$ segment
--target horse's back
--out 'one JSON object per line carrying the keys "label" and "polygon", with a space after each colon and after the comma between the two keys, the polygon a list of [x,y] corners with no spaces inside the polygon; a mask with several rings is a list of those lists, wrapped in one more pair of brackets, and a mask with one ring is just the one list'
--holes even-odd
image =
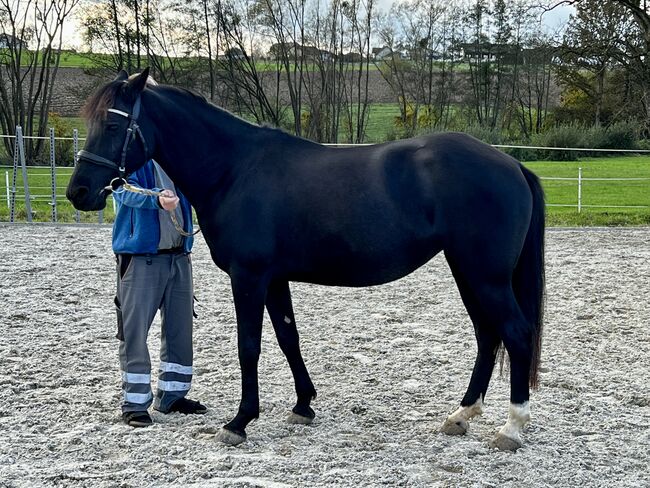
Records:
{"label": "horse's back", "polygon": [[[469,225],[481,233],[486,225],[494,229],[528,219],[532,204],[531,192],[519,162],[493,147],[463,133],[438,133],[426,136],[372,146],[343,150],[340,158],[335,159],[338,165],[335,171],[331,166],[326,170],[334,185],[338,184],[347,193],[359,192],[372,195],[386,202],[399,211],[405,225],[414,225],[417,231],[426,231],[432,236],[440,237],[459,228],[465,233]],[[355,177],[351,188],[342,183],[351,173]]]}

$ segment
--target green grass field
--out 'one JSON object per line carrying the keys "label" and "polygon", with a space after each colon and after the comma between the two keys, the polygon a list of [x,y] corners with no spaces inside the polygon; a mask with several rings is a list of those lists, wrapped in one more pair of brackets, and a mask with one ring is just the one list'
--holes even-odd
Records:
{"label": "green grass field", "polygon": [[[52,181],[50,167],[28,167],[28,173],[30,200],[34,221],[47,222],[52,222]],[[65,197],[65,190],[73,168],[57,168],[56,180],[57,210],[57,221],[70,223],[75,222],[75,211],[71,205]],[[10,218],[10,209],[7,204],[7,196],[6,175],[8,171],[10,189],[12,187],[13,177],[12,167],[0,166],[2,180],[0,184],[0,190],[2,194],[2,202],[0,206],[0,222],[8,222]],[[16,196],[15,217],[16,221],[26,221],[26,208],[24,196],[22,173],[20,167],[16,179],[17,192]],[[97,212],[80,212],[80,221],[97,223],[99,217]],[[112,199],[109,198],[104,215],[105,221],[112,222],[114,216],[112,203]]]}
{"label": "green grass field", "polygon": [[[578,167],[583,169],[582,200],[582,212],[577,212],[578,183],[574,180],[542,180],[547,200],[547,224],[551,226],[595,226],[650,225],[650,156],[632,156],[630,157],[590,158],[579,162],[529,162],[525,165],[542,178],[578,178]],[[29,181],[34,219],[38,221],[51,221],[51,179],[49,167],[30,167],[29,172]],[[57,206],[58,220],[62,222],[75,222],[75,213],[65,196],[65,190],[72,168],[59,168],[57,172]],[[12,167],[5,166],[1,168],[0,192],[2,196],[0,207],[0,221],[7,222],[10,214],[7,205],[5,175],[8,171],[10,186],[12,181]],[[19,170],[17,177],[16,220],[24,221],[26,216],[22,185],[22,176]],[[104,215],[104,222],[113,222],[113,203],[110,197]],[[81,222],[98,222],[98,212],[85,213],[81,212]],[[588,178],[646,178],[646,180],[622,181],[593,181]],[[615,208],[621,205],[642,207],[646,208]]]}
{"label": "green grass field", "polygon": [[[547,210],[547,224],[555,226],[592,225],[614,226],[619,225],[650,225],[650,155],[644,156],[588,158],[575,162],[555,162],[545,161],[524,163],[527,167],[541,177],[549,206]],[[578,178],[579,168],[582,168],[582,210],[579,214],[576,207],[578,202],[578,182],[574,180],[552,180],[543,178]],[[611,181],[591,180],[599,178],[642,178],[638,180],[620,181]],[[617,206],[633,206],[646,208],[617,208]],[[551,205],[573,205],[570,207],[557,207]]]}

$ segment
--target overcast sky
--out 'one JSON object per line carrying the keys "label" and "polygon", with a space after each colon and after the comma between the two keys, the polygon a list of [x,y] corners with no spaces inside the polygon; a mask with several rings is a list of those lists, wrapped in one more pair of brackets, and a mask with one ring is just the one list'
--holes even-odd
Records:
{"label": "overcast sky", "polygon": [[[561,29],[568,19],[569,15],[573,12],[573,7],[566,6],[556,7],[553,11],[545,13],[542,19],[544,23],[550,31],[555,31]],[[64,47],[69,48],[74,48],[78,50],[87,50],[82,44],[82,40],[79,26],[75,15],[72,15],[64,28]],[[377,4],[381,10],[387,10],[393,2],[393,0],[379,0]]]}

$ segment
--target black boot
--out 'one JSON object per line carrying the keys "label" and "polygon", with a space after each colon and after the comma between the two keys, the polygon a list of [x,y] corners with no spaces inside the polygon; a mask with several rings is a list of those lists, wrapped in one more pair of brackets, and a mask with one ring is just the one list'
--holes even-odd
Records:
{"label": "black boot", "polygon": [[207,412],[207,408],[199,402],[195,401],[185,398],[181,398],[172,403],[172,404],[167,412],[162,413],[167,413],[178,412],[184,414],[204,414]]}
{"label": "black boot", "polygon": [[150,426],[153,422],[151,417],[147,411],[136,411],[132,412],[123,412],[122,417],[124,423],[132,427],[145,427]]}

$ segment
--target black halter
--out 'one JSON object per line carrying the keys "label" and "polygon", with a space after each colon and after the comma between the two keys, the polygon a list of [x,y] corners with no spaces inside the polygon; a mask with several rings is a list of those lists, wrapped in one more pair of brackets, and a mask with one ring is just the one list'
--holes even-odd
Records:
{"label": "black halter", "polygon": [[78,151],[78,161],[82,160],[86,162],[115,169],[119,172],[119,180],[123,181],[126,176],[126,172],[125,168],[126,158],[129,146],[137,135],[143,146],[146,157],[148,153],[148,146],[137,122],[141,105],[141,98],[139,95],[134,104],[132,114],[113,108],[109,108],[108,112],[114,113],[120,115],[129,119],[129,124],[126,131],[126,134],[122,149],[120,163],[115,162],[85,150]]}

